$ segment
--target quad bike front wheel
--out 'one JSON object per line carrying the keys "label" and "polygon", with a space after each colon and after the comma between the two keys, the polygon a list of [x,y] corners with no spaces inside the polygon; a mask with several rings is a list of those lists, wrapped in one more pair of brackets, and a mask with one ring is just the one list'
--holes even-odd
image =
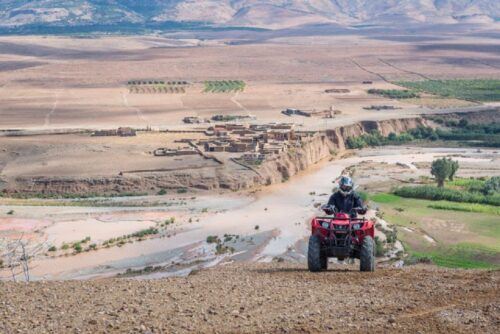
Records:
{"label": "quad bike front wheel", "polygon": [[318,272],[327,269],[327,258],[321,251],[321,240],[318,236],[314,235],[309,238],[308,253],[308,267],[309,271],[314,272]]}
{"label": "quad bike front wheel", "polygon": [[371,272],[375,271],[375,244],[373,238],[370,236],[365,236],[360,252],[360,271],[367,272]]}

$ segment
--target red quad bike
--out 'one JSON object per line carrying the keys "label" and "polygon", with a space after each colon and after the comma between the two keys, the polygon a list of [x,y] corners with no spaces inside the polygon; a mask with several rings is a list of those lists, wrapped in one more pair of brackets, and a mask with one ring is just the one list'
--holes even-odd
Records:
{"label": "red quad bike", "polygon": [[355,258],[360,259],[360,271],[374,272],[375,268],[375,253],[374,230],[374,223],[364,218],[355,218],[356,213],[365,214],[367,209],[359,208],[355,208],[351,214],[336,212],[334,208],[327,206],[323,206],[322,208],[328,216],[322,217],[317,217],[312,220],[312,235],[310,236],[308,250],[308,267],[311,272],[317,272],[327,270],[328,260],[329,257],[334,257],[339,260],[343,260],[347,258]]}

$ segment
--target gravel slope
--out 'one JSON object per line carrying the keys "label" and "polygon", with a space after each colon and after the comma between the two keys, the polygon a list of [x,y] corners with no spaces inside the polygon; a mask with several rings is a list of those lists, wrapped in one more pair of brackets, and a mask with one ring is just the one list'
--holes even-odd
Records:
{"label": "gravel slope", "polygon": [[428,267],[417,267],[401,269],[381,269],[372,274],[346,270],[346,265],[324,273],[314,274],[307,272],[303,266],[288,263],[246,264],[233,264],[195,273],[186,278],[173,278],[151,281],[123,279],[110,279],[90,281],[42,282],[26,284],[0,283],[0,333],[113,333],[117,332],[162,333],[200,332],[207,333],[256,333],[268,332],[289,333],[350,332],[357,331],[375,333],[399,332],[445,333],[495,333],[500,325],[500,310],[499,271],[475,271],[445,270]]}

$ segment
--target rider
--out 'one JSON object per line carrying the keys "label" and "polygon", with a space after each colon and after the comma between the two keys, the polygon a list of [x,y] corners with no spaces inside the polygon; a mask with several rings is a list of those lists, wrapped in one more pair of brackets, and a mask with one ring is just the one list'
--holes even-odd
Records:
{"label": "rider", "polygon": [[353,182],[351,178],[347,176],[342,176],[339,182],[339,190],[332,195],[329,200],[327,206],[335,207],[336,211],[351,214],[355,216],[357,213],[352,209],[362,209],[358,211],[363,214],[366,210],[360,197],[354,190],[354,186]]}

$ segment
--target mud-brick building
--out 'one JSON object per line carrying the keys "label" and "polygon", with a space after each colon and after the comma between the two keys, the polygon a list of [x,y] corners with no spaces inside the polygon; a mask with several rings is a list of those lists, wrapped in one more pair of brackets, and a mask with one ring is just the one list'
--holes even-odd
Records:
{"label": "mud-brick building", "polygon": [[230,143],[229,142],[221,141],[213,141],[209,142],[206,142],[205,145],[205,151],[210,152],[228,152],[230,147]]}
{"label": "mud-brick building", "polygon": [[178,156],[191,155],[195,155],[200,154],[192,147],[184,147],[182,148],[176,149],[160,148],[154,151],[154,155],[157,156]]}
{"label": "mud-brick building", "polygon": [[230,145],[230,149],[229,147],[230,152],[255,152],[258,150],[258,146],[257,142],[253,142],[233,141]]}
{"label": "mud-brick building", "polygon": [[273,141],[291,141],[296,139],[295,132],[293,128],[291,129],[268,129],[264,135],[264,139],[266,142]]}
{"label": "mud-brick building", "polygon": [[278,142],[272,141],[274,142],[262,143],[261,143],[260,147],[260,151],[261,153],[266,155],[279,154],[287,151],[288,149],[288,145],[284,142]]}
{"label": "mud-brick building", "polygon": [[191,116],[189,117],[185,117],[183,118],[183,122],[187,124],[199,124],[204,122],[205,121],[196,116]]}
{"label": "mud-brick building", "polygon": [[265,160],[266,156],[264,154],[260,153],[246,153],[241,156],[240,159],[241,160],[248,163],[252,163]]}
{"label": "mud-brick building", "polygon": [[117,135],[120,136],[125,137],[136,136],[136,131],[133,129],[129,127],[119,127],[117,131]]}

